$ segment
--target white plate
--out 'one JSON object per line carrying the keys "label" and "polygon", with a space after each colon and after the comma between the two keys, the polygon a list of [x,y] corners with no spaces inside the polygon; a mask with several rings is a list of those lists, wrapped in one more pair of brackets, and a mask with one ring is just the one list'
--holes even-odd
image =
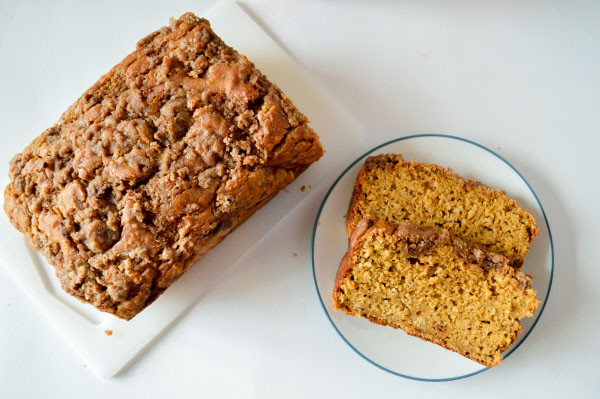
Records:
{"label": "white plate", "polygon": [[362,318],[348,316],[340,311],[334,311],[331,306],[331,296],[337,269],[341,258],[347,249],[347,238],[344,222],[355,179],[367,156],[383,153],[401,153],[405,159],[451,167],[461,176],[473,178],[489,186],[503,190],[521,206],[533,213],[540,230],[539,236],[534,240],[524,262],[523,271],[534,275],[533,285],[541,303],[533,317],[522,319],[523,331],[516,343],[502,354],[505,359],[522,344],[534,327],[543,311],[550,291],[554,267],[552,238],[547,218],[540,202],[532,188],[518,171],[499,155],[479,144],[458,137],[431,134],[403,137],[376,147],[366,153],[347,167],[337,179],[327,193],[318,212],[313,230],[312,243],[312,256],[313,274],[318,295],[327,316],[343,340],[359,355],[376,366],[395,375],[417,380],[434,381],[454,380],[471,376],[488,368],[441,347],[410,336],[399,330],[374,324]]}

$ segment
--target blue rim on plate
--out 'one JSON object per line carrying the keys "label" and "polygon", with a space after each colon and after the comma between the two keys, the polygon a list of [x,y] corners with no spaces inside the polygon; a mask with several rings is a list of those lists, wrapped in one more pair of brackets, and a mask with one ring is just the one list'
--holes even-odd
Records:
{"label": "blue rim on plate", "polygon": [[418,134],[403,137],[388,141],[373,148],[359,157],[348,166],[336,179],[327,192],[319,208],[312,231],[311,244],[311,259],[313,279],[318,298],[325,314],[331,324],[338,334],[349,347],[361,357],[378,368],[394,375],[413,380],[432,382],[440,382],[456,380],[466,378],[480,373],[490,368],[484,367],[477,371],[463,375],[449,378],[437,379],[420,378],[399,373],[389,369],[377,363],[362,353],[349,342],[339,330],[329,315],[321,297],[316,278],[314,256],[314,246],[317,227],[323,208],[332,191],[345,174],[359,162],[375,151],[383,147],[393,143],[409,139],[421,137],[439,137],[452,139],[468,143],[476,146],[484,150],[497,157],[507,165],[521,178],[533,195],[539,206],[543,216],[548,231],[551,253],[551,269],[547,292],[539,312],[531,327],[517,344],[509,350],[504,359],[508,358],[527,338],[538,322],[545,308],[552,287],[554,268],[554,249],[552,236],[548,220],[544,209],[537,195],[529,183],[514,166],[497,153],[482,145],[473,141],[460,137],[442,134]]}

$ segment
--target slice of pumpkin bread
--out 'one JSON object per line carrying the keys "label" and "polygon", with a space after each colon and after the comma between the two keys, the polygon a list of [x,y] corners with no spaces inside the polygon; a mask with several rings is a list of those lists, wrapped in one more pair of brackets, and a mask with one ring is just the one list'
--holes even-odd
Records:
{"label": "slice of pumpkin bread", "polygon": [[533,315],[539,303],[531,282],[532,277],[510,266],[506,257],[468,244],[442,229],[417,227],[407,221],[396,225],[384,221],[365,218],[357,224],[350,241],[348,250],[339,267],[333,292],[333,309],[366,318],[375,323],[403,329],[407,333],[442,346],[489,367],[497,365],[502,359],[501,352],[513,344],[522,330],[520,319]]}
{"label": "slice of pumpkin bread", "polygon": [[401,155],[384,154],[367,158],[356,180],[353,194],[346,218],[346,227],[349,236],[360,219],[368,216],[394,223],[406,220],[420,226],[430,226],[446,229],[452,234],[464,240],[481,246],[486,249],[507,256],[512,266],[520,267],[533,239],[537,236],[539,229],[532,214],[518,206],[514,200],[507,197],[504,192],[490,188],[472,179],[463,179],[451,170],[435,165],[404,161]]}

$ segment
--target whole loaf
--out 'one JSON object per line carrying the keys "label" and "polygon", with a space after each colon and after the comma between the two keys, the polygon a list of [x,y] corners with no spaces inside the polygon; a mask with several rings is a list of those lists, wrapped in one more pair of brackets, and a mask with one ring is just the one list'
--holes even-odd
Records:
{"label": "whole loaf", "polygon": [[31,245],[48,259],[66,292],[104,311],[129,320],[151,303],[195,262],[320,157],[323,151],[318,137],[289,99],[245,57],[226,45],[212,30],[208,21],[188,13],[138,42],[136,49],[92,86],[66,111],[55,125],[44,132],[10,162],[10,183],[5,189],[4,208],[14,226],[27,236]]}

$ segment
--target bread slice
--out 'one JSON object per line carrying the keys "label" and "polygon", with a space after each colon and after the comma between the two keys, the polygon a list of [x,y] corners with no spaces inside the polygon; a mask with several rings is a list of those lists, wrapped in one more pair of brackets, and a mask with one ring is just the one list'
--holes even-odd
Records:
{"label": "bread slice", "polygon": [[406,220],[418,225],[444,228],[457,237],[508,257],[512,266],[520,267],[533,239],[537,236],[539,229],[532,214],[518,206],[516,202],[506,196],[504,192],[490,188],[472,179],[463,179],[451,170],[435,165],[404,161],[401,155],[385,154],[367,158],[356,180],[353,194],[347,214],[346,223],[349,237],[356,224],[363,218],[368,216],[396,223]]}
{"label": "bread slice", "polygon": [[359,222],[353,232],[348,250],[339,267],[333,292],[333,309],[366,318],[375,323],[403,329],[406,333],[440,345],[486,366],[493,367],[502,361],[501,352],[513,344],[522,330],[520,319],[533,315],[539,303],[531,282],[532,277],[510,266],[506,257],[468,244],[442,229],[417,227],[407,221],[396,225],[383,221],[366,218]]}

